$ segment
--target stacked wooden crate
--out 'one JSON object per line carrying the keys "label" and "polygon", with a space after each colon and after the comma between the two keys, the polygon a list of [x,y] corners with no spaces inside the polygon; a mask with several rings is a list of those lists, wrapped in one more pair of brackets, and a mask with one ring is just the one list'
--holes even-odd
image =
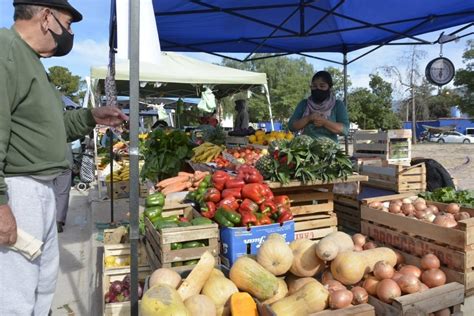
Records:
{"label": "stacked wooden crate", "polygon": [[[219,232],[218,225],[214,223],[213,224],[183,227],[167,228],[156,230],[151,222],[145,217],[145,226],[146,248],[151,268],[156,269],[161,267],[170,268],[178,272],[190,270],[196,265],[188,263],[200,258],[205,251],[210,251],[216,259],[216,262],[220,262],[219,255],[220,246],[219,243]],[[163,216],[179,215],[183,215],[190,220],[196,217],[200,217],[200,214],[189,205],[183,209],[166,210]],[[191,242],[198,241],[206,245],[202,247],[180,249],[172,249],[172,244],[179,243]]]}
{"label": "stacked wooden crate", "polygon": [[[444,227],[427,222],[382,211],[371,208],[368,203],[376,201],[387,201],[404,198],[411,194],[407,193],[388,197],[375,198],[364,200],[361,206],[361,229],[363,233],[380,245],[386,245],[398,249],[405,256],[407,263],[419,265],[422,256],[428,253],[433,253],[438,257],[442,264],[441,268],[446,274],[448,282],[459,282],[465,286],[466,297],[474,294],[474,218],[467,219],[459,221],[457,226],[453,228]],[[428,202],[437,206],[443,212],[448,204]],[[461,211],[465,211],[474,216],[474,209],[462,208]]]}
{"label": "stacked wooden crate", "polygon": [[385,164],[381,162],[378,164],[361,164],[359,168],[360,175],[361,174],[369,176],[369,181],[365,185],[401,193],[408,192],[422,192],[426,190],[426,168],[424,163],[420,163],[412,166],[405,166],[393,164]]}
{"label": "stacked wooden crate", "polygon": [[360,232],[361,228],[360,205],[360,201],[354,196],[335,194],[334,197],[334,208],[337,216],[338,230],[343,231],[347,233],[352,234]]}
{"label": "stacked wooden crate", "polygon": [[411,139],[412,135],[411,130],[405,129],[398,130],[390,130],[386,131],[370,130],[360,130],[353,134],[353,157],[379,157],[389,162],[389,163],[409,165],[411,160]]}

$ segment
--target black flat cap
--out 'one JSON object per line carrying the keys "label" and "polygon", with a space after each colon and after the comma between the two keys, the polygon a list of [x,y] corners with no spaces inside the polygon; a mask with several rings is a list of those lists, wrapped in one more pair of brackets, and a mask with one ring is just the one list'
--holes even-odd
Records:
{"label": "black flat cap", "polygon": [[62,9],[71,13],[72,17],[72,22],[78,22],[82,20],[82,14],[78,11],[71,5],[69,3],[67,0],[14,0],[13,2],[13,6],[21,4],[34,5],[50,7],[55,8]]}

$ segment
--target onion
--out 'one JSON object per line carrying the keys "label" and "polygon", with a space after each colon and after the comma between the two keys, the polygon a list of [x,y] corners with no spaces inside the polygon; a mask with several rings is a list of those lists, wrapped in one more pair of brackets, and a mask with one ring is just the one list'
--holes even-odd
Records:
{"label": "onion", "polygon": [[406,275],[407,274],[411,274],[417,277],[418,278],[420,278],[421,274],[421,270],[417,267],[413,265],[404,265],[404,266],[400,268],[399,272],[402,274]]}
{"label": "onion", "polygon": [[408,198],[413,202],[418,199],[418,196],[416,195],[414,195]]}
{"label": "onion", "polygon": [[379,299],[386,303],[390,303],[396,298],[401,296],[401,290],[397,283],[394,281],[390,279],[386,279],[379,282],[376,292]]}
{"label": "onion", "polygon": [[416,211],[425,210],[427,207],[425,203],[418,202],[414,204],[414,205]]}
{"label": "onion", "polygon": [[336,291],[342,290],[346,290],[346,288],[343,284],[336,280],[327,280],[324,284],[323,282],[324,287],[330,292],[328,293],[332,293]]}
{"label": "onion", "polygon": [[377,291],[377,286],[380,281],[378,280],[373,276],[368,276],[365,280],[362,286],[368,293],[368,294],[373,296],[376,295]]}
{"label": "onion", "polygon": [[420,283],[420,288],[419,292],[421,293],[428,290],[429,288],[427,285],[421,282]]}
{"label": "onion", "polygon": [[403,204],[412,204],[412,200],[409,198],[404,198],[402,201]]}
{"label": "onion", "polygon": [[434,315],[435,316],[450,316],[451,314],[450,309],[448,308],[441,310],[435,312]]}
{"label": "onion", "polygon": [[428,214],[427,213],[424,209],[420,210],[416,210],[415,213],[415,217],[421,220],[425,219],[426,218]]}
{"label": "onion", "polygon": [[352,236],[352,239],[354,243],[354,245],[359,245],[361,248],[366,242],[366,236],[363,235],[359,233],[357,233]]}
{"label": "onion", "polygon": [[403,203],[402,200],[398,199],[396,200],[394,200],[389,203],[394,204],[401,206],[402,206]]}
{"label": "onion", "polygon": [[379,280],[388,279],[392,278],[394,274],[394,269],[391,265],[384,261],[379,261],[375,264],[373,273],[375,277]]}
{"label": "onion", "polygon": [[414,293],[419,292],[421,285],[421,283],[419,279],[414,275],[410,274],[404,274],[406,275],[402,275],[402,277],[398,279],[397,283],[403,293],[410,294]]}
{"label": "onion", "polygon": [[326,270],[322,273],[321,280],[322,284],[326,284],[328,280],[334,280],[334,278],[331,272],[329,271],[331,270]]}
{"label": "onion", "polygon": [[346,289],[342,289],[344,290],[340,290],[330,293],[329,300],[329,305],[331,309],[339,309],[347,307],[350,305],[353,299],[353,293]]}
{"label": "onion", "polygon": [[357,286],[351,289],[353,296],[352,304],[355,305],[363,304],[368,302],[368,294],[366,290],[363,287]]}
{"label": "onion", "polygon": [[363,249],[366,250],[376,248],[377,246],[374,242],[370,241],[371,242],[366,242],[368,243],[364,244]]}
{"label": "onion", "polygon": [[395,251],[397,257],[397,261],[396,264],[399,265],[405,263],[405,259],[403,255],[398,251]]}
{"label": "onion", "polygon": [[387,207],[383,207],[382,210],[384,212],[389,212],[389,208]]}
{"label": "onion", "polygon": [[438,269],[430,269],[425,271],[424,271],[421,277],[422,282],[426,284],[429,288],[431,288],[443,285],[446,283],[446,276],[444,272],[442,270]]}
{"label": "onion", "polygon": [[390,204],[390,202],[388,201],[384,202],[383,201],[382,205],[384,208],[388,208]]}
{"label": "onion", "polygon": [[425,204],[426,206],[426,200],[422,198],[418,197],[414,202],[414,204],[421,203]]}
{"label": "onion", "polygon": [[393,203],[391,204],[390,204],[389,208],[389,212],[394,213],[396,214],[401,212],[401,205],[400,205]]}
{"label": "onion", "polygon": [[377,209],[381,209],[383,206],[382,207],[382,202],[378,201],[373,201],[375,202],[371,202],[368,206],[371,208]]}
{"label": "onion", "polygon": [[439,212],[439,210],[437,206],[433,205],[428,205],[427,208],[431,209],[433,214],[437,215]]}
{"label": "onion", "polygon": [[414,214],[415,208],[411,203],[407,204],[408,203],[404,203],[401,208],[402,212],[407,216]]}
{"label": "onion", "polygon": [[392,275],[392,280],[393,280],[398,283],[398,280],[403,276],[405,275],[397,271],[395,271],[393,277]]}
{"label": "onion", "polygon": [[440,267],[440,261],[436,255],[430,253],[428,254],[427,254],[422,257],[420,265],[422,270],[435,269],[439,269]]}
{"label": "onion", "polygon": [[355,245],[354,247],[354,251],[359,252],[364,250],[363,247],[359,246],[360,245]]}
{"label": "onion", "polygon": [[432,223],[435,219],[436,217],[436,215],[432,213],[428,214],[425,218],[425,220]]}
{"label": "onion", "polygon": [[458,213],[460,210],[460,208],[458,204],[456,203],[451,203],[449,204],[448,204],[445,210],[445,211],[449,213],[454,214]]}
{"label": "onion", "polygon": [[451,228],[457,226],[457,223],[452,214],[446,213],[442,214],[440,214],[436,215],[435,220],[434,218],[433,224],[439,225],[439,226]]}
{"label": "onion", "polygon": [[469,213],[467,212],[460,212],[454,215],[456,221],[460,221],[462,220],[469,219],[471,217]]}

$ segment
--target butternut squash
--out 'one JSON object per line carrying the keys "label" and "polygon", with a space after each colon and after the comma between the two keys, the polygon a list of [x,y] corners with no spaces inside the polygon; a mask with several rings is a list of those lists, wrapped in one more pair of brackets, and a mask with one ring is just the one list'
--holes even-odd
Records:
{"label": "butternut squash", "polygon": [[337,257],[338,252],[353,250],[354,248],[354,244],[351,236],[343,232],[336,231],[336,232],[331,233],[323,238],[317,243],[315,248],[317,256],[322,260],[326,261],[330,261]]}
{"label": "butternut squash", "polygon": [[249,293],[243,292],[235,293],[231,296],[230,302],[231,312],[232,316],[258,316],[257,306],[255,302]]}
{"label": "butternut squash", "polygon": [[201,256],[199,261],[188,276],[182,283],[178,288],[178,292],[181,297],[183,301],[192,296],[200,293],[205,283],[208,279],[212,272],[216,263],[215,259],[209,251],[205,251]]}
{"label": "butternut squash", "polygon": [[277,276],[285,274],[291,267],[293,262],[293,253],[290,247],[286,244],[285,239],[278,234],[271,234],[267,240],[262,244],[258,251],[257,256],[257,262],[270,272]]}
{"label": "butternut squash", "polygon": [[189,311],[192,316],[199,316],[203,315],[210,316],[216,316],[216,307],[214,303],[211,299],[204,295],[193,295],[184,301],[185,306]]}
{"label": "butternut squash", "polygon": [[230,278],[241,291],[249,292],[252,295],[258,299],[263,301],[272,297],[277,293],[278,287],[278,278],[268,271],[253,259],[244,256],[237,259],[237,260],[232,267],[229,274]]}
{"label": "butternut squash", "polygon": [[311,277],[298,277],[291,274],[290,274],[286,277],[286,281],[288,288],[288,295],[291,295],[301,288],[306,284],[310,282],[317,281],[315,278]]}
{"label": "butternut squash", "polygon": [[315,275],[319,272],[324,269],[324,262],[316,256],[315,252],[316,242],[306,239],[298,239],[290,243],[290,248],[293,253],[293,262],[290,271],[293,274],[300,277],[311,277]]}
{"label": "butternut squash", "polygon": [[350,251],[346,251],[339,253],[337,257],[331,262],[331,271],[335,279],[346,285],[351,285],[360,281],[366,273],[372,272],[376,263],[381,260],[385,261],[393,267],[396,265],[397,259],[396,253],[391,249],[384,247],[375,248],[358,252]]}
{"label": "butternut squash", "polygon": [[145,316],[153,316],[157,315],[166,316],[192,316],[182,301],[180,296],[172,286],[165,284],[158,284],[146,291],[143,295],[140,306],[140,315]]}
{"label": "butternut squash", "polygon": [[179,285],[181,282],[181,277],[176,271],[166,268],[159,268],[154,271],[151,275],[149,280],[149,284],[150,288],[158,284],[167,284],[171,286],[176,289]]}
{"label": "butternut squash", "polygon": [[287,284],[284,279],[285,278],[278,278],[278,285],[277,293],[271,298],[262,302],[264,304],[269,304],[269,305],[279,300],[284,297],[288,294],[288,288]]}
{"label": "butternut squash", "polygon": [[285,297],[272,304],[271,307],[277,316],[304,316],[324,310],[328,305],[329,293],[322,284],[317,281],[315,282],[310,282],[306,284],[292,295]]}
{"label": "butternut squash", "polygon": [[231,296],[233,294],[239,292],[237,286],[230,280],[224,277],[213,274],[209,278],[206,282],[203,288],[201,293],[205,295],[211,299],[219,310],[220,306],[224,306]]}

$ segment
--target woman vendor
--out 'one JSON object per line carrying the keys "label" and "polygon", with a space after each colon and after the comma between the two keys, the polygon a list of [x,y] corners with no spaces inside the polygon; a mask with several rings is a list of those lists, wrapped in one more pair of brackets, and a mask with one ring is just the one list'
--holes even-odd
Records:
{"label": "woman vendor", "polygon": [[319,71],[313,77],[311,83],[311,96],[299,102],[288,124],[290,130],[294,132],[300,131],[304,134],[313,137],[328,137],[337,143],[337,135],[347,135],[349,127],[349,122],[347,112],[344,103],[336,98],[332,90],[333,82],[330,73],[326,71]]}

